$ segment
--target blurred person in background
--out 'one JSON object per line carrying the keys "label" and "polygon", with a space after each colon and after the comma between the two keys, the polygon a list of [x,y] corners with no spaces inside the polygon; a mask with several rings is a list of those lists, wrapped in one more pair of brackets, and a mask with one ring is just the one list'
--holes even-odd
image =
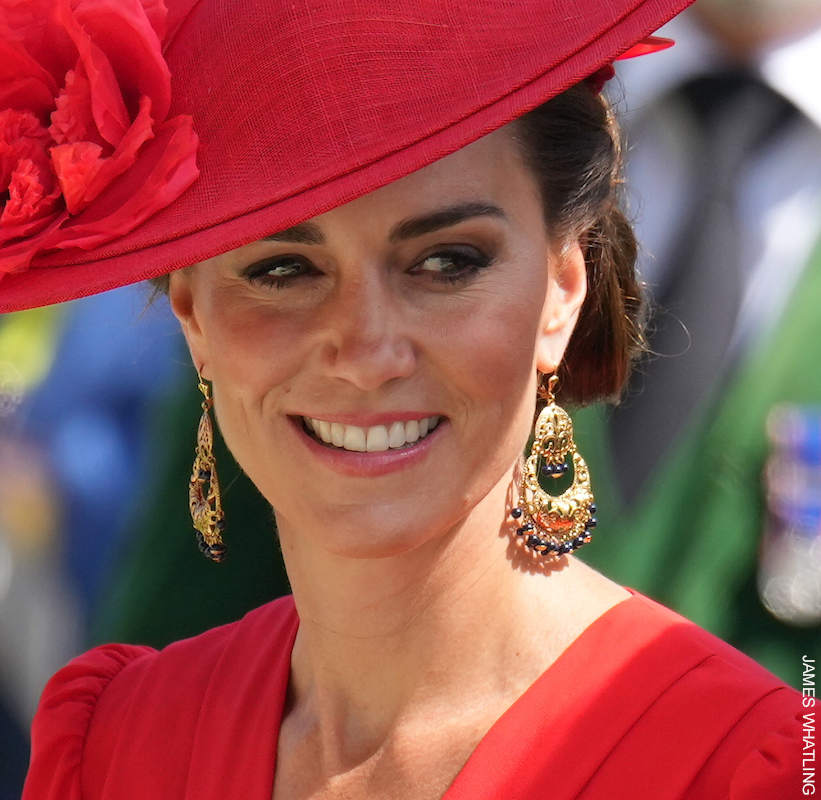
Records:
{"label": "blurred person in background", "polygon": [[799,685],[802,654],[821,654],[821,313],[821,0],[701,0],[663,30],[679,44],[649,65],[638,60],[620,65],[629,144],[628,181],[643,252],[639,266],[657,305],[648,336],[653,356],[638,367],[628,395],[617,409],[579,412],[580,431],[598,479],[602,523],[612,534],[598,537],[582,558],[667,604],[733,643],[794,685]]}
{"label": "blurred person in background", "polygon": [[146,448],[151,411],[173,388],[182,363],[183,346],[176,322],[166,306],[145,310],[147,293],[143,287],[128,287],[68,304],[3,315],[0,323],[0,799],[20,797],[28,756],[28,730],[43,684],[58,667],[88,646],[88,621],[99,613],[100,593],[153,470]]}
{"label": "blurred person in background", "polygon": [[20,410],[25,435],[44,453],[55,481],[62,508],[59,545],[64,570],[79,602],[83,631],[94,614],[111,565],[121,545],[126,528],[140,507],[154,470],[147,445],[153,409],[180,387],[183,368],[184,345],[166,303],[146,308],[148,294],[144,287],[129,287],[97,297],[83,298],[70,305],[64,318],[53,365],[36,391],[32,393]]}
{"label": "blurred person in background", "polygon": [[72,636],[74,618],[55,555],[57,512],[53,486],[41,454],[21,440],[18,410],[26,395],[38,386],[53,362],[63,309],[51,307],[0,316],[0,799],[15,800],[20,796],[28,758],[28,727],[39,690],[51,669],[78,647]]}

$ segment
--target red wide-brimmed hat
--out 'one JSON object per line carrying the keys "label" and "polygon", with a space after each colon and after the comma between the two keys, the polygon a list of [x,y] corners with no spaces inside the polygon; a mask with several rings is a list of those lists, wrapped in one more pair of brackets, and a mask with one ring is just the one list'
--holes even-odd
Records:
{"label": "red wide-brimmed hat", "polygon": [[0,3],[0,166],[5,194],[0,196],[0,312],[65,301],[163,274],[261,238],[354,199],[457,150],[595,73],[642,41],[693,0],[288,0],[166,0],[119,0],[20,0]]}

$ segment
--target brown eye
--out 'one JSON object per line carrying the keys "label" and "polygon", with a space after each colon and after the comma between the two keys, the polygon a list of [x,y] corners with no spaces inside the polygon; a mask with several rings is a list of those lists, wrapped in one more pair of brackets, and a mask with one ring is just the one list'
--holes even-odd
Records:
{"label": "brown eye", "polygon": [[440,249],[428,255],[422,259],[412,268],[411,273],[427,275],[436,282],[456,283],[465,282],[469,280],[492,263],[492,258],[474,247],[463,246]]}
{"label": "brown eye", "polygon": [[276,288],[285,288],[307,277],[320,274],[316,267],[309,261],[301,257],[287,256],[268,259],[250,265],[244,272],[245,278],[251,282]]}

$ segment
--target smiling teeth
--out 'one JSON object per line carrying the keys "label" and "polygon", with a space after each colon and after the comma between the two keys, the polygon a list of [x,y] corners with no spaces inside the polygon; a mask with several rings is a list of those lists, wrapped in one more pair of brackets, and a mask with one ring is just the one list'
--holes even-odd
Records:
{"label": "smiling teeth", "polygon": [[381,452],[402,447],[416,442],[423,438],[436,428],[440,420],[440,416],[432,416],[419,420],[410,420],[406,422],[396,421],[389,426],[381,425],[365,428],[306,417],[303,418],[306,426],[321,440],[336,447],[355,452]]}

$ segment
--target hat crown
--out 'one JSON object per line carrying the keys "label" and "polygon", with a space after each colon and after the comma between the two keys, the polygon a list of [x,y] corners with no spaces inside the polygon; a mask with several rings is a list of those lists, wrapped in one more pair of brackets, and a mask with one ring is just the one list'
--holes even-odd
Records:
{"label": "hat crown", "polygon": [[[172,114],[192,114],[199,139],[202,176],[194,190],[177,203],[181,232],[189,232],[295,197],[338,180],[340,190],[313,206],[311,216],[362,194],[362,182],[355,179],[356,172],[416,147],[416,169],[456,149],[452,135],[436,137],[462,124],[458,147],[499,126],[499,116],[487,110],[550,75],[554,94],[583,78],[615,55],[608,37],[614,22],[653,4],[636,0],[553,2],[518,0],[515,5],[497,0],[426,0],[398,5],[391,0],[340,3],[333,0],[297,0],[288,3],[244,2],[239,14],[235,0],[201,0],[179,26],[165,53],[172,72]],[[501,115],[504,122],[544,99],[534,91]],[[280,227],[296,223],[307,216],[302,212],[284,215]],[[383,184],[409,171],[404,168],[386,172]],[[680,1],[655,3],[661,7],[687,5]],[[150,221],[143,233],[147,242],[151,234]]]}

